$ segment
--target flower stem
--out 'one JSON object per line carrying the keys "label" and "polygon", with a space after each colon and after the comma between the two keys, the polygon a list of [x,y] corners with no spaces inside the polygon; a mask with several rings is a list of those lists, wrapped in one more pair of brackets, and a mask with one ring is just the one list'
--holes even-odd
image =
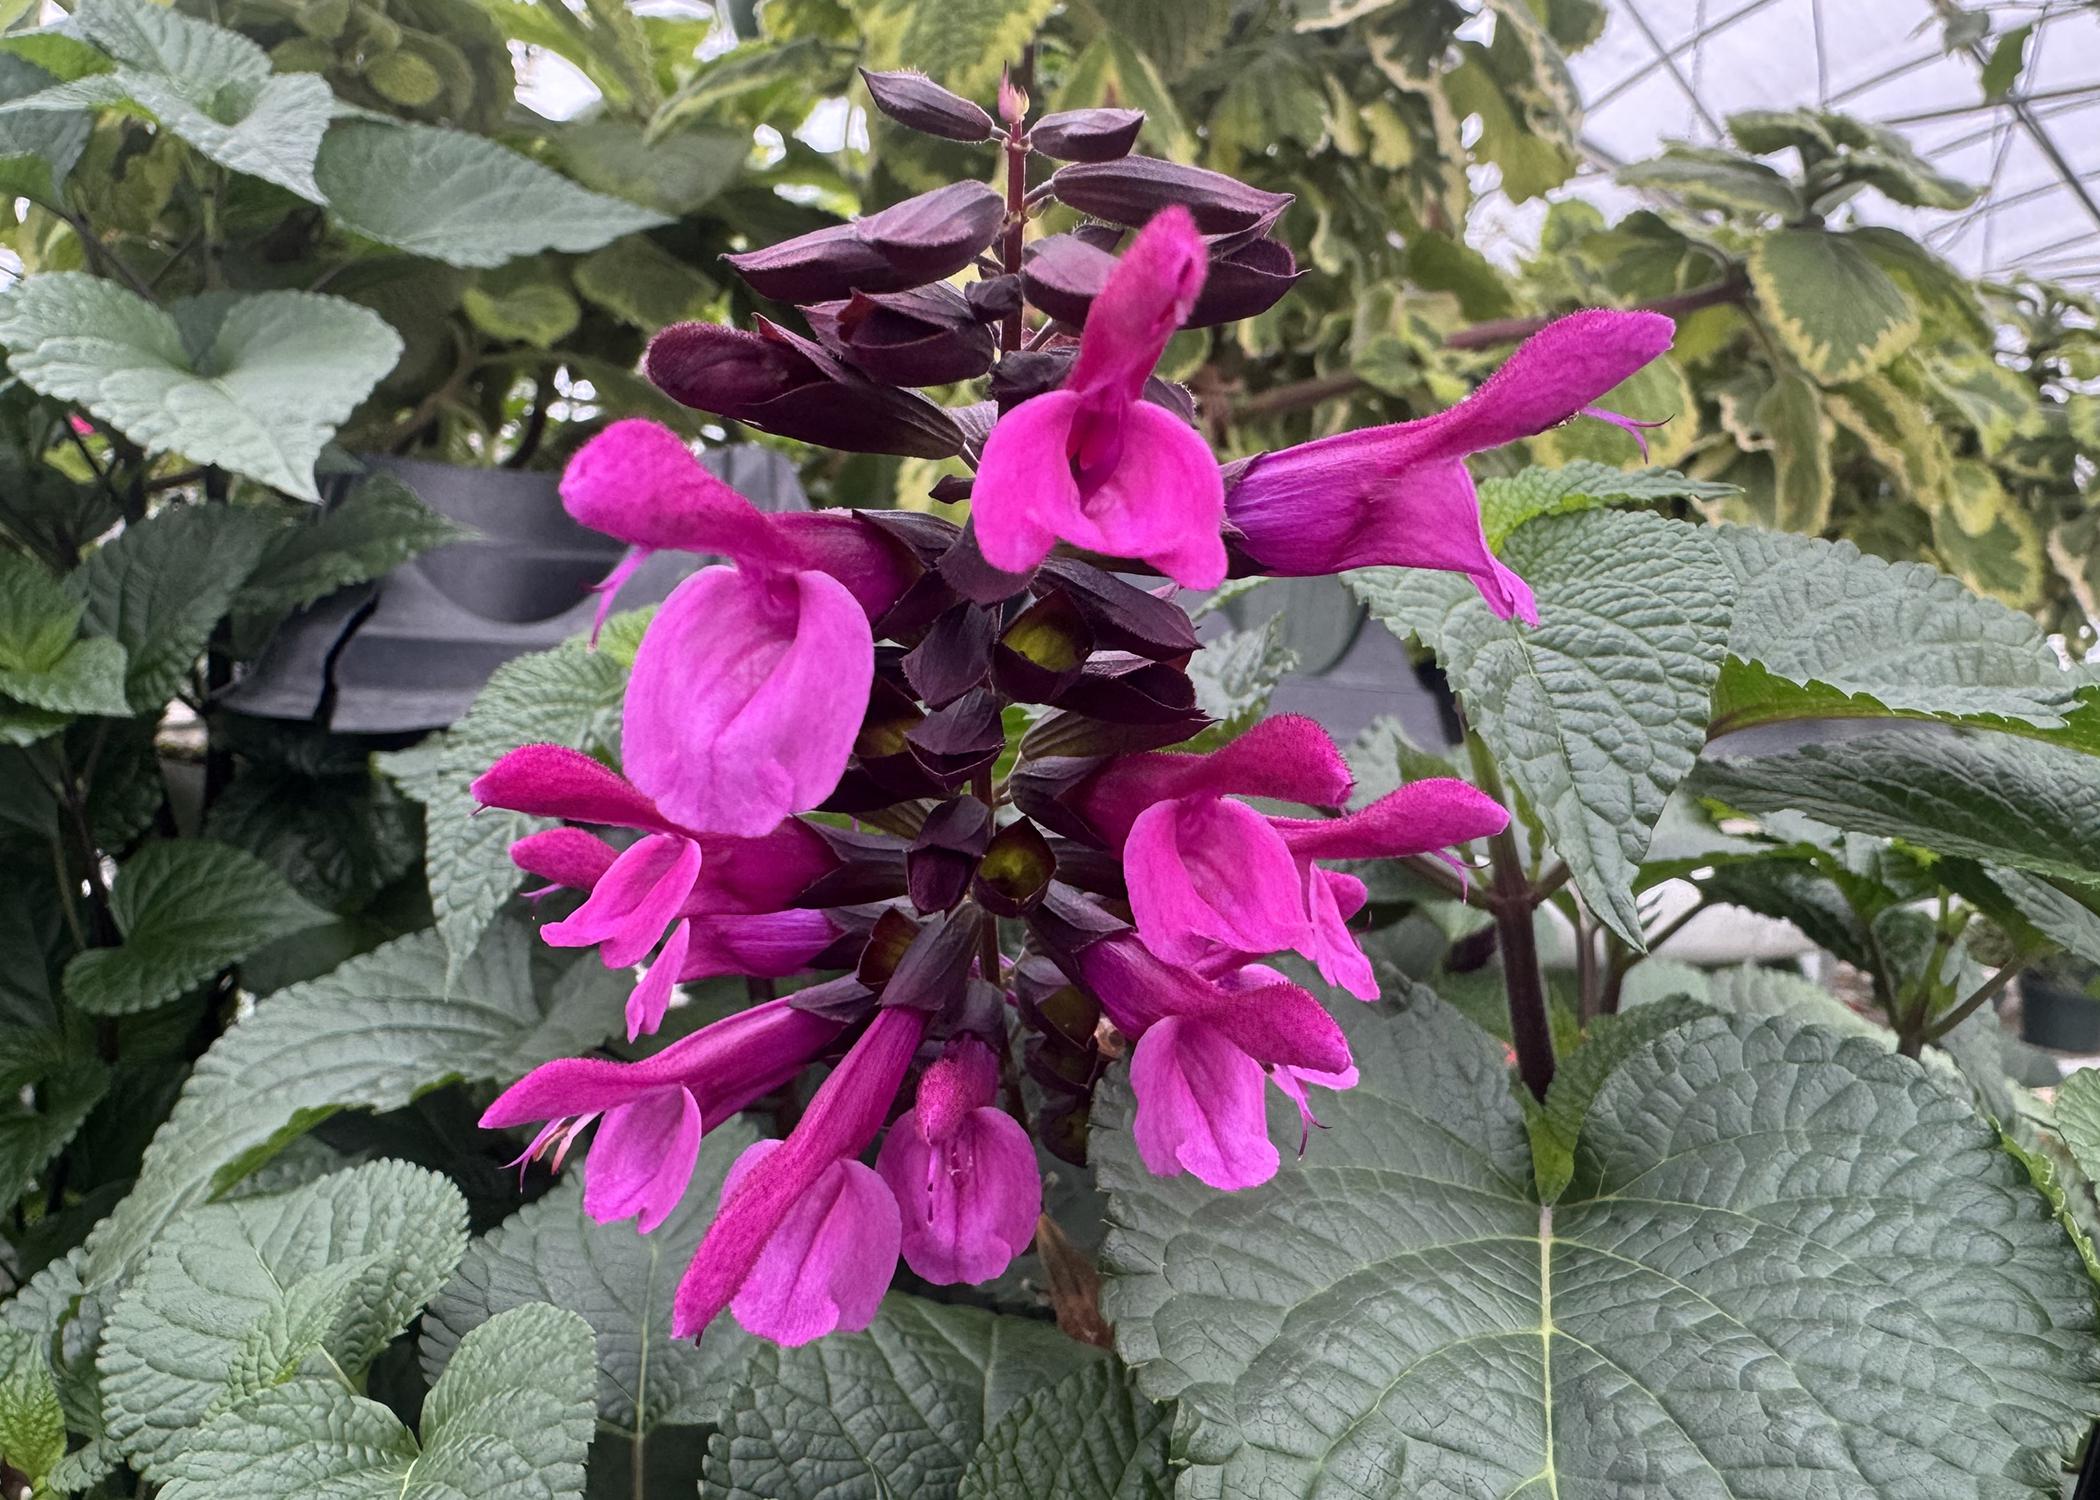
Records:
{"label": "flower stem", "polygon": [[[1555,1065],[1550,1026],[1532,916],[1537,899],[1510,825],[1487,840],[1493,874],[1486,902],[1494,918],[1502,960],[1512,1039],[1520,1075],[1535,1097],[1543,1100],[1554,1075]],[[1468,730],[1466,744],[1477,784],[1486,795],[1507,806],[1507,799],[1494,761],[1479,737]]]}

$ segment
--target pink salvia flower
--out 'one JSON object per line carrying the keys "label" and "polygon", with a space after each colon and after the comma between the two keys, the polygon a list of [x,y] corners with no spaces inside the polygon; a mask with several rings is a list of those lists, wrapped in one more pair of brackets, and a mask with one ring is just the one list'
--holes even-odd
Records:
{"label": "pink salvia flower", "polygon": [[1122,757],[1109,763],[1075,790],[1067,800],[1099,833],[1110,848],[1120,850],[1139,816],[1154,804],[1177,797],[1232,794],[1263,797],[1321,807],[1338,807],[1347,801],[1354,785],[1346,760],[1327,731],[1309,717],[1285,714],[1264,719],[1219,749],[1201,754],[1157,751]]}
{"label": "pink salvia flower", "polygon": [[902,1256],[915,1273],[934,1284],[981,1283],[998,1275],[1031,1243],[1041,1207],[1041,1181],[1029,1135],[1012,1117],[992,1105],[998,1068],[991,1048],[973,1036],[954,1039],[921,1078],[914,1107],[892,1124],[878,1155],[876,1169],[895,1195],[903,1225]]}
{"label": "pink salvia flower", "polygon": [[538,1067],[498,1096],[481,1118],[482,1128],[502,1128],[534,1121],[547,1122],[521,1160],[529,1160],[555,1142],[562,1153],[592,1119],[600,1122],[589,1150],[585,1210],[601,1223],[638,1215],[640,1231],[649,1232],[673,1210],[690,1180],[702,1134],[794,1076],[840,1034],[841,1023],[795,1009],[784,999],[762,1005],[710,1025],[642,1061],[629,1064],[594,1058],[563,1058]]}
{"label": "pink salvia flower", "polygon": [[673,1336],[694,1338],[726,1307],[747,1331],[789,1345],[805,1343],[836,1329],[857,1330],[869,1323],[894,1270],[902,1230],[896,1200],[874,1171],[855,1159],[877,1134],[929,1022],[927,1013],[902,1007],[883,1008],[821,1086],[786,1141],[750,1147],[725,1189],[722,1206],[677,1288],[673,1305]]}
{"label": "pink salvia flower", "polygon": [[1110,556],[1143,559],[1183,585],[1209,589],[1224,580],[1226,561],[1221,537],[1222,483],[1206,441],[1182,420],[1141,397],[1145,381],[1201,291],[1208,265],[1206,247],[1185,208],[1163,210],[1134,239],[1088,312],[1076,360],[1062,388],[1025,400],[1000,419],[986,442],[972,491],[972,519],[985,561],[1006,572],[1026,573],[1042,561],[1057,540]]}
{"label": "pink salvia flower", "polygon": [[1536,605],[1528,585],[1491,553],[1482,528],[1477,493],[1463,461],[1468,455],[1536,435],[1574,416],[1669,348],[1674,324],[1657,313],[1590,310],[1559,319],[1532,337],[1484,384],[1456,406],[1420,420],[1346,433],[1259,456],[1246,466],[1227,495],[1226,510],[1242,551],[1264,571],[1281,576],[1325,575],[1369,565],[1396,565],[1468,573],[1495,614],[1537,623]]}
{"label": "pink salvia flower", "polygon": [[1296,819],[1265,816],[1238,802],[1201,791],[1154,804],[1134,821],[1122,852],[1136,928],[1148,949],[1174,964],[1206,964],[1294,949],[1314,961],[1324,979],[1367,1001],[1380,994],[1371,966],[1345,925],[1365,900],[1360,880],[1317,867],[1315,859],[1388,858],[1431,852],[1501,831],[1509,816],[1499,804],[1461,780],[1427,779],[1404,786],[1365,808],[1336,818]]}
{"label": "pink salvia flower", "polygon": [[1229,1190],[1257,1185],[1273,1175],[1280,1159],[1269,1139],[1261,1089],[1265,1070],[1292,1069],[1300,1079],[1354,1081],[1353,1061],[1341,1030],[1316,998],[1273,971],[1254,965],[1218,980],[1158,959],[1132,934],[1115,934],[1092,943],[1078,954],[1079,976],[1120,1031],[1136,1039],[1131,1075],[1138,1106],[1133,1128],[1142,1161],[1156,1176],[1189,1172],[1213,1187]]}
{"label": "pink salvia flower", "polygon": [[[645,550],[668,546],[729,555],[738,566],[705,568],[674,589],[646,631],[634,664],[624,708],[623,741],[628,772],[666,814],[691,830],[756,837],[789,815],[818,806],[838,784],[860,726],[873,676],[873,644],[868,611],[848,586],[816,564],[825,561],[783,517],[769,517],[704,470],[670,430],[642,421],[615,423],[580,450],[563,477],[563,499],[576,519]],[[889,589],[887,580],[869,587],[872,599]],[[875,541],[869,556],[885,556]]]}

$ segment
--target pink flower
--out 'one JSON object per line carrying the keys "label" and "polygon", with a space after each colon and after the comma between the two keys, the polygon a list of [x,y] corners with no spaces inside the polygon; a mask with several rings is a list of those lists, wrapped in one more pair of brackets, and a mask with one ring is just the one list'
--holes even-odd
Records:
{"label": "pink flower", "polygon": [[1161,750],[1121,757],[1109,763],[1078,787],[1067,799],[1112,849],[1120,850],[1138,817],[1150,806],[1176,797],[1233,794],[1264,797],[1316,806],[1338,807],[1347,801],[1354,783],[1346,761],[1327,730],[1303,715],[1278,715],[1261,720],[1242,735],[1213,751],[1197,754]]}
{"label": "pink flower", "polygon": [[855,1159],[876,1136],[929,1022],[927,1013],[896,1006],[879,1009],[869,1027],[820,1087],[785,1142],[762,1142],[747,1150],[725,1188],[721,1208],[678,1286],[673,1307],[673,1336],[696,1337],[726,1306],[747,1331],[786,1345],[805,1343],[836,1329],[857,1330],[868,1325],[894,1270],[902,1233],[897,1201],[878,1174]]}
{"label": "pink flower", "polygon": [[519,840],[511,848],[512,861],[558,886],[588,891],[588,899],[569,918],[543,926],[542,934],[552,946],[597,947],[607,968],[628,968],[664,945],[627,1002],[628,1039],[656,1031],[668,1007],[674,983],[734,972],[779,977],[796,972],[839,937],[838,927],[818,911],[777,910],[837,863],[821,836],[800,821],[785,819],[760,837],[746,839],[700,834],[670,819],[637,787],[593,758],[569,747],[530,744],[504,756],[472,785],[478,802],[525,813],[641,830],[644,836],[622,852],[580,828],[553,828]]}
{"label": "pink flower", "polygon": [[955,1038],[920,1080],[916,1107],[893,1122],[878,1155],[876,1169],[895,1195],[903,1225],[902,1255],[914,1272],[933,1284],[980,1283],[996,1277],[1031,1243],[1041,1207],[1041,1182],[1028,1134],[1011,1116],[991,1105],[998,1079],[993,1049],[973,1036]]}
{"label": "pink flower", "polygon": [[679,584],[648,627],[636,657],[622,717],[627,771],[665,813],[690,829],[755,838],[791,814],[817,807],[838,784],[864,715],[874,670],[870,614],[887,608],[909,581],[902,561],[885,541],[852,517],[766,516],[702,468],[674,433],[646,421],[617,422],[579,451],[563,478],[564,501],[578,521],[632,543],[637,550],[607,582],[608,598],[640,558],[661,547],[728,554],[738,566],[707,568]]}
{"label": "pink flower", "polygon": [[1162,1177],[1188,1171],[1210,1186],[1228,1190],[1257,1185],[1273,1176],[1280,1159],[1268,1135],[1261,1085],[1265,1071],[1302,1103],[1302,1082],[1351,1087],[1357,1077],[1346,1041],[1333,1019],[1311,994],[1268,969],[1253,965],[1218,980],[1160,960],[1129,932],[1100,938],[1079,952],[1079,976],[1120,1031],[1136,1039],[1131,1076],[1138,1103],[1133,1133],[1147,1169]]}
{"label": "pink flower", "polygon": [[1184,585],[1208,589],[1224,580],[1226,561],[1221,537],[1222,483],[1205,440],[1179,418],[1140,397],[1144,385],[1172,334],[1184,323],[1200,292],[1207,272],[1206,248],[1185,208],[1163,210],[1136,236],[1087,314],[1076,360],[1062,388],[1023,401],[999,420],[986,443],[972,490],[973,524],[985,560],[1002,571],[1025,574],[1041,562],[1058,539],[1109,556],[1141,558]]}
{"label": "pink flower", "polygon": [[1538,620],[1529,586],[1490,552],[1481,524],[1477,494],[1463,461],[1467,456],[1541,433],[1573,417],[1670,347],[1674,324],[1655,313],[1590,310],[1559,319],[1526,341],[1488,381],[1455,407],[1420,420],[1351,432],[1258,456],[1242,470],[1225,500],[1228,518],[1240,534],[1239,546],[1263,571],[1282,576],[1324,575],[1368,565],[1396,565],[1467,572],[1497,616]]}
{"label": "pink flower", "polygon": [[1345,921],[1364,905],[1364,886],[1352,876],[1319,868],[1314,860],[1399,857],[1433,851],[1497,833],[1508,824],[1507,810],[1462,780],[1427,779],[1404,786],[1360,811],[1333,818],[1300,819],[1265,816],[1238,802],[1201,791],[1154,804],[1135,820],[1123,849],[1126,879],[1138,932],[1148,948],[1171,963],[1209,963],[1294,949],[1315,962],[1323,978],[1368,1001],[1380,994],[1370,962],[1349,932]]}
{"label": "pink flower", "polygon": [[594,1121],[600,1122],[590,1148],[584,1208],[601,1223],[639,1215],[640,1232],[652,1231],[675,1207],[689,1183],[703,1133],[794,1076],[839,1035],[841,1023],[793,1008],[786,1000],[767,1003],[712,1024],[640,1062],[624,1063],[592,1058],[559,1059],[539,1067],[498,1096],[481,1118],[482,1128],[503,1128],[531,1121],[546,1122],[519,1161],[533,1160],[553,1144],[556,1167],[579,1133]]}

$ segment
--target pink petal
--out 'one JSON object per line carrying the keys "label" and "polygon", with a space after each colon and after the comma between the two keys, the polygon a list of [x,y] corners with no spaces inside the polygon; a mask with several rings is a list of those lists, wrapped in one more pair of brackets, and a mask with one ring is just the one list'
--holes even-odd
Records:
{"label": "pink petal", "polygon": [[1301,1136],[1298,1154],[1303,1157],[1312,1127],[1324,1127],[1312,1108],[1306,1092],[1308,1083],[1336,1090],[1352,1089],[1359,1081],[1358,1070],[1353,1065],[1341,1073],[1322,1073],[1318,1071],[1285,1067],[1271,1069],[1269,1075],[1271,1081],[1296,1104],[1301,1116]]}
{"label": "pink petal", "polygon": [[555,886],[587,891],[593,888],[617,860],[618,851],[601,838],[580,829],[563,827],[545,830],[515,841],[509,851],[512,862],[525,872],[551,882]]}
{"label": "pink petal", "polygon": [[[789,1347],[807,1343],[834,1331],[856,1331],[870,1324],[894,1272],[902,1234],[896,1199],[875,1171],[854,1160],[833,1161],[795,1202],[765,1244],[729,1307],[744,1330]],[[763,1140],[745,1149],[724,1185],[725,1207],[745,1174],[784,1143]]]}
{"label": "pink petal", "polygon": [[562,1058],[537,1067],[498,1096],[479,1121],[483,1129],[497,1129],[532,1121],[585,1116],[630,1102],[653,1090],[675,1087],[692,1090],[709,1126],[798,1071],[833,1042],[843,1028],[840,1023],[795,1008],[785,998],[742,1011],[714,1023],[638,1062],[624,1063],[597,1058]]}
{"label": "pink petal", "polygon": [[1168,1018],[1200,1019],[1262,1065],[1285,1064],[1335,1072],[1352,1065],[1347,1041],[1326,1008],[1308,992],[1256,964],[1222,980],[1210,978],[1188,966],[1168,964],[1150,952],[1131,932],[1096,940],[1078,955],[1079,979],[1097,996],[1113,1023],[1128,1036],[1141,1036]]}
{"label": "pink petal", "polygon": [[1131,242],[1088,310],[1077,359],[1067,380],[1067,389],[1084,393],[1098,390],[1113,393],[1126,402],[1135,402],[1170,338],[1182,326],[1200,294],[1208,271],[1207,249],[1188,210],[1177,205],[1162,209]]}
{"label": "pink petal", "polygon": [[1077,514],[1057,534],[1075,545],[1110,556],[1142,559],[1187,588],[1214,588],[1225,579],[1226,560],[1222,537],[1223,489],[1215,459],[1204,439],[1175,415],[1149,402],[1137,401],[1123,410],[1120,452],[1111,475],[1085,496]]}
{"label": "pink petal", "polygon": [[1204,1022],[1174,1017],[1147,1030],[1132,1054],[1131,1079],[1138,1103],[1133,1128],[1142,1161],[1154,1175],[1171,1176],[1187,1171],[1214,1188],[1233,1190],[1257,1185],[1274,1176],[1281,1158],[1267,1135],[1262,1066]]}
{"label": "pink petal", "polygon": [[[747,1172],[726,1185],[722,1207],[681,1279],[673,1300],[673,1336],[696,1337],[739,1294],[776,1231],[833,1165],[859,1154],[879,1131],[929,1022],[929,1014],[902,1006],[880,1009],[863,1034],[817,1090],[799,1122],[771,1160],[746,1152]],[[885,1189],[883,1195],[893,1216],[896,1207]],[[896,1240],[890,1241],[890,1262],[894,1263]]]}
{"label": "pink petal", "polygon": [[1459,404],[1416,425],[1430,429],[1424,457],[1461,457],[1536,435],[1569,419],[1669,349],[1675,325],[1668,317],[1653,312],[1588,309],[1560,318],[1529,338],[1491,377]]}
{"label": "pink petal", "polygon": [[588,899],[568,919],[543,926],[541,935],[550,945],[564,947],[601,946],[601,960],[609,969],[632,966],[653,949],[688,897],[702,864],[699,846],[683,836],[651,833],[623,852],[595,885]]}
{"label": "pink petal", "polygon": [[1310,935],[1302,881],[1292,854],[1261,814],[1235,800],[1196,795],[1157,803],[1137,818],[1123,847],[1125,875],[1137,930],[1148,948],[1171,963],[1194,963],[1218,945],[1244,953],[1262,954],[1294,949]]}
{"label": "pink petal", "polygon": [[732,488],[709,472],[675,432],[652,421],[630,419],[612,423],[577,451],[564,473],[560,488],[567,511],[579,523],[637,547],[721,554],[778,568],[798,567],[793,552],[775,537],[768,517]]}
{"label": "pink petal", "polygon": [[669,816],[698,831],[753,837],[768,834],[788,815],[819,806],[838,784],[864,716],[873,674],[873,647],[868,620],[846,588],[820,572],[768,579],[725,568],[709,568],[680,583],[652,621],[637,655],[624,710],[624,745],[629,771]]}
{"label": "pink petal", "polygon": [[588,1152],[584,1204],[586,1212],[598,1223],[611,1223],[639,1214],[638,1232],[649,1233],[669,1215],[683,1195],[695,1167],[702,1131],[701,1112],[693,1096],[682,1087],[656,1089],[629,1103],[610,1108],[599,1125]]}
{"label": "pink petal", "polygon": [[679,979],[688,982],[727,975],[779,978],[798,972],[838,939],[842,931],[823,911],[792,909],[779,912],[717,915],[697,918],[687,924],[691,929],[690,948],[679,968]]}
{"label": "pink petal", "polygon": [[644,1034],[653,1034],[660,1026],[669,1006],[675,981],[684,965],[693,927],[688,919],[675,924],[659,955],[651,962],[644,976],[631,993],[625,1007],[629,1042]]}
{"label": "pink petal", "polygon": [[537,816],[665,833],[680,832],[635,785],[591,756],[570,747],[548,744],[531,744],[505,754],[472,783],[471,793],[480,804]]}
{"label": "pink petal", "polygon": [[978,1284],[996,1277],[1031,1244],[1041,1207],[1041,1181],[1029,1136],[1015,1120],[996,1108],[982,1107],[969,1111],[944,1138],[931,1143],[914,1110],[892,1124],[877,1160],[877,1170],[894,1195],[903,1225],[902,1256],[915,1273],[934,1284]]}
{"label": "pink petal", "polygon": [[[1308,943],[1300,950],[1314,962],[1322,978],[1366,1002],[1378,999],[1380,992],[1372,965],[1346,925],[1346,917],[1363,904],[1363,883],[1307,864],[1305,868],[1306,893],[1313,924]],[[1338,889],[1351,895],[1355,904],[1345,913],[1338,898]]]}
{"label": "pink petal", "polygon": [[1081,397],[1063,389],[1032,397],[1000,417],[986,440],[972,488],[971,517],[978,545],[986,561],[1003,572],[1027,574],[1047,556],[1060,534],[1058,523],[1077,513],[1082,500],[1068,457],[1074,423],[1082,409]]}
{"label": "pink petal", "polygon": [[915,1110],[911,1112],[926,1143],[945,1142],[969,1114],[992,1103],[998,1084],[998,1061],[990,1045],[965,1033],[950,1040],[940,1057],[923,1071],[917,1089]]}
{"label": "pink petal", "polygon": [[809,825],[791,817],[757,838],[707,837],[700,840],[703,851],[702,873],[688,906],[688,914],[776,911],[790,904],[820,877],[839,867],[840,861],[824,838]]}
{"label": "pink petal", "polygon": [[1348,799],[1353,783],[1347,762],[1326,729],[1303,715],[1278,715],[1262,720],[1226,746],[1204,754],[1153,751],[1114,760],[1074,792],[1071,801],[1114,849],[1121,847],[1138,815],[1161,800],[1198,794],[1258,796],[1319,806],[1339,806]]}
{"label": "pink petal", "polygon": [[1508,825],[1509,813],[1498,802],[1465,782],[1451,778],[1431,778],[1406,784],[1362,809],[1332,819],[1271,819],[1271,824],[1294,855],[1302,859],[1384,858],[1424,853],[1498,834]]}

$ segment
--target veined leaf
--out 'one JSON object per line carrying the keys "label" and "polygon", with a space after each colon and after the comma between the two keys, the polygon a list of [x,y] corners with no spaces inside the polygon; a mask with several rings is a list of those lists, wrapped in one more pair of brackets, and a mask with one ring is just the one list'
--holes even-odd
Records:
{"label": "veined leaf", "polygon": [[[1194,1494],[1286,1496],[1484,1495],[1616,1500],[1643,1490],[1686,1500],[1767,1493],[1943,1500],[1950,1495],[2055,1496],[2062,1457],[2084,1433],[2096,1369],[2092,1296],[2080,1259],[2048,1206],[1966,1098],[1880,1046],[1785,1021],[1706,1018],[1667,1032],[1627,1057],[1599,1086],[1584,1117],[1569,1190],[1548,1209],[1532,1193],[1525,1129],[1498,1047],[1424,991],[1404,1006],[1350,1007],[1343,1015],[1363,1081],[1322,1108],[1327,1131],[1267,1186],[1229,1195],[1145,1173],[1127,1136],[1129,1093],[1117,1077],[1096,1104],[1093,1154],[1112,1199],[1107,1313],[1147,1395],[1181,1400],[1177,1452],[1199,1466],[1184,1482]],[[1272,1126],[1295,1131],[1295,1112],[1278,1096]]]}
{"label": "veined leaf", "polygon": [[1647,504],[1675,499],[1706,501],[1723,499],[1736,492],[1732,485],[1688,478],[1673,469],[1658,467],[1628,470],[1594,460],[1579,459],[1558,467],[1532,466],[1513,476],[1483,478],[1478,485],[1483,527],[1490,546],[1499,553],[1512,533],[1525,523],[1540,516],[1571,513],[1606,506]]}
{"label": "veined leaf", "polygon": [[1843,234],[1817,229],[1784,229],[1755,238],[1748,259],[1748,273],[1764,314],[1789,351],[1820,382],[1833,385],[1861,379],[1883,366],[1912,343],[1919,330],[1918,311],[1888,275]]}
{"label": "veined leaf", "polygon": [[470,535],[465,529],[428,508],[405,483],[386,473],[372,473],[361,479],[343,501],[271,536],[235,603],[243,612],[272,613],[305,606],[340,588],[373,579],[431,549]]}
{"label": "veined leaf", "polygon": [[589,252],[625,235],[668,222],[660,213],[583,188],[553,170],[484,137],[433,126],[354,120],[337,123],[322,143],[314,172],[333,217],[345,228],[368,239],[460,267],[487,268],[542,251]]}
{"label": "veined leaf", "polygon": [[402,341],[376,314],[344,299],[304,292],[278,291],[192,298],[161,309],[114,283],[71,271],[26,277],[0,301],[0,335],[11,369],[33,389],[58,399],[75,401],[148,450],[179,452],[198,462],[223,466],[305,499],[318,499],[312,467],[327,439],[399,357]]}
{"label": "veined leaf", "polygon": [[65,994],[71,1003],[90,1015],[111,1016],[137,1013],[167,1002],[270,942],[324,922],[327,915],[294,893],[281,875],[248,853],[203,839],[174,839],[148,844],[120,867],[109,903],[124,941],[117,947],[90,949],[75,956],[65,969]]}
{"label": "veined leaf", "polygon": [[984,1432],[1030,1392],[1100,1358],[1100,1351],[1067,1338],[1047,1321],[1005,1316],[891,1293],[866,1332],[833,1335],[793,1350],[765,1344],[756,1349],[746,1379],[737,1385],[709,1447],[703,1487],[713,1500],[828,1500],[840,1494],[951,1496]]}
{"label": "veined leaf", "polygon": [[757,1135],[742,1119],[733,1119],[709,1134],[694,1178],[673,1214],[645,1236],[630,1222],[598,1224],[583,1211],[581,1171],[471,1244],[457,1276],[433,1304],[423,1324],[420,1352],[425,1375],[436,1380],[469,1332],[510,1307],[544,1300],[580,1313],[592,1326],[597,1340],[597,1406],[602,1422],[638,1437],[661,1425],[712,1423],[718,1404],[703,1398],[710,1385],[740,1371],[755,1345],[741,1330],[725,1322],[697,1341],[670,1339],[671,1297],[681,1273],[715,1214],[729,1165]]}
{"label": "veined leaf", "polygon": [[1735,584],[1707,529],[1639,513],[1595,511],[1534,521],[1511,538],[1506,556],[1538,594],[1540,627],[1495,620],[1468,579],[1458,574],[1371,568],[1348,575],[1348,582],[1381,621],[1435,651],[1470,719],[1507,779],[1535,811],[1587,902],[1624,940],[1639,948],[1642,931],[1631,888],[1666,798],[1691,767],[1706,733],[1709,701],[1725,649]]}
{"label": "veined leaf", "polygon": [[1669,192],[1693,205],[1756,215],[1772,215],[1789,222],[1803,216],[1807,208],[1794,182],[1762,163],[1721,148],[1673,144],[1659,157],[1621,167],[1614,174],[1621,186]]}
{"label": "veined leaf", "polygon": [[1829,522],[1833,485],[1830,451],[1833,425],[1823,406],[1821,395],[1812,382],[1788,372],[1777,377],[1757,402],[1754,419],[1770,443],[1775,473],[1775,524],[1783,530],[1813,535],[1821,532]]}
{"label": "veined leaf", "polygon": [[17,552],[0,553],[0,698],[13,698],[33,711],[24,716],[0,703],[0,740],[26,745],[46,735],[77,713],[123,717],[131,711],[124,692],[125,652],[117,642],[75,636],[84,610],[36,561]]}
{"label": "veined leaf", "polygon": [[1963,589],[1957,581],[1920,563],[1894,562],[1863,554],[1849,542],[1829,542],[1728,525],[1711,533],[1736,581],[1736,606],[1728,642],[1729,661],[1715,690],[1713,734],[1775,719],[1895,714],[1939,716],[1989,724],[2060,728],[2077,708],[2076,687],[2031,617]]}
{"label": "veined leaf", "polygon": [[466,1203],[443,1175],[388,1160],[336,1173],[292,1192],[202,1207],[178,1217],[158,1239],[116,1304],[98,1360],[109,1434],[146,1473],[160,1475],[212,1417],[246,1398],[304,1375],[356,1377],[444,1284],[466,1247]]}
{"label": "veined leaf", "polygon": [[302,1493],[362,1500],[582,1500],[585,1457],[593,1431],[589,1327],[576,1315],[543,1303],[513,1309],[469,1335],[452,1365],[424,1403],[421,1443],[386,1406],[351,1393],[334,1380],[303,1377],[269,1388],[210,1421],[169,1467],[172,1478],[160,1492],[162,1500],[276,1500]]}
{"label": "veined leaf", "polygon": [[416,933],[354,959],[325,976],[270,995],[220,1037],[194,1068],[172,1112],[148,1146],[136,1186],[92,1235],[84,1275],[93,1286],[125,1275],[176,1214],[223,1191],[338,1109],[394,1109],[443,1084],[458,1079],[512,1080],[550,1057],[573,1054],[601,1040],[617,1019],[624,983],[590,958],[569,965],[550,981],[534,960],[534,936],[522,926],[504,925],[491,932],[460,973],[448,983],[445,949],[434,933]]}
{"label": "veined leaf", "polygon": [[1031,1394],[991,1426],[959,1483],[958,1500],[1169,1500],[1175,1486],[1168,1459],[1171,1409],[1144,1398],[1129,1371],[1107,1361],[1096,1361]]}
{"label": "veined leaf", "polygon": [[36,1339],[14,1327],[0,1326],[0,1453],[4,1453],[10,1466],[25,1475],[36,1493],[43,1493],[42,1483],[65,1454],[67,1435],[63,1414],[48,1365]]}

